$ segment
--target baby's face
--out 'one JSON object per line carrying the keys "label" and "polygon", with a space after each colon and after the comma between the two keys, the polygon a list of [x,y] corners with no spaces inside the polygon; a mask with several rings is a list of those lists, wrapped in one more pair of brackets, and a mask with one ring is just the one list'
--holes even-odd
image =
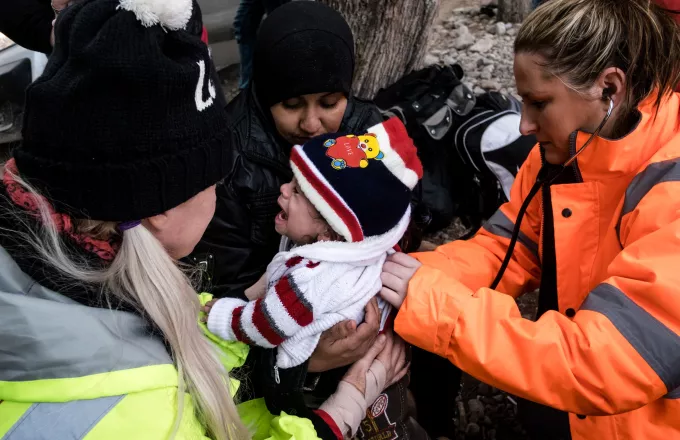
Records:
{"label": "baby's face", "polygon": [[278,233],[287,237],[297,244],[305,244],[314,242],[321,239],[328,233],[329,228],[327,224],[313,205],[301,191],[295,178],[292,181],[281,186],[280,190],[281,194],[278,199],[278,203],[282,210],[275,218],[275,228]]}

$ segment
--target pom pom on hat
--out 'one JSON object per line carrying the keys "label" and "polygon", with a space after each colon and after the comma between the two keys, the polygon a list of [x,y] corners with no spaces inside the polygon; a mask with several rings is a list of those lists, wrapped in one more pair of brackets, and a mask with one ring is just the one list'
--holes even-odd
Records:
{"label": "pom pom on hat", "polygon": [[394,117],[369,129],[370,133],[375,134],[383,154],[382,163],[403,183],[410,189],[413,190],[418,182],[422,178],[423,172],[422,165],[417,155],[417,151],[402,122],[398,118]]}
{"label": "pom pom on hat", "polygon": [[134,13],[139,21],[146,27],[150,27],[159,24],[163,27],[172,30],[177,30],[184,29],[188,23],[192,15],[192,0],[120,0],[120,8]]}

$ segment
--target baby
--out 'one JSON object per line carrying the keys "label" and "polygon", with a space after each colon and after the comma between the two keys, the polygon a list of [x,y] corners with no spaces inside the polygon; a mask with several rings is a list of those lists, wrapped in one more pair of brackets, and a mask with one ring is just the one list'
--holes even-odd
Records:
{"label": "baby", "polygon": [[[291,150],[291,162],[294,178],[290,183],[282,185],[278,202],[282,210],[275,218],[276,231],[293,242],[296,246],[275,256],[262,279],[246,292],[250,302],[232,298],[219,299],[206,306],[208,329],[225,340],[235,340],[268,348],[279,347],[275,366],[282,368],[292,368],[305,362],[314,352],[322,332],[345,320],[362,321],[364,307],[381,289],[381,275],[383,263],[405,232],[410,220],[411,191],[422,176],[422,167],[413,143],[399,119],[393,118],[370,129],[368,134],[360,136],[323,135]],[[389,305],[382,306],[383,326],[389,313]]]}

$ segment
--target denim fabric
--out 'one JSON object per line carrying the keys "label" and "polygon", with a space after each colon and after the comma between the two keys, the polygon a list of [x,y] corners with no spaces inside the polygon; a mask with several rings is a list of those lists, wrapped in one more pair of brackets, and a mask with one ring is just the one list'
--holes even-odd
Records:
{"label": "denim fabric", "polygon": [[278,7],[290,1],[291,0],[242,0],[235,16],[234,27],[235,36],[239,46],[241,69],[241,73],[239,87],[244,90],[249,83],[252,73],[253,58],[256,39],[258,29],[264,15],[270,13]]}

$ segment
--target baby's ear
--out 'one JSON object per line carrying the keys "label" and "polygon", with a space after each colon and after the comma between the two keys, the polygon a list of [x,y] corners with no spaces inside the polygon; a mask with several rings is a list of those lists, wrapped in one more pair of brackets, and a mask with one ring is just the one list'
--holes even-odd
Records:
{"label": "baby's ear", "polygon": [[332,229],[328,226],[317,236],[317,241],[342,241],[342,237],[338,234]]}
{"label": "baby's ear", "polygon": [[332,241],[332,237],[330,232],[330,228],[327,228],[317,236],[317,241],[320,242]]}

